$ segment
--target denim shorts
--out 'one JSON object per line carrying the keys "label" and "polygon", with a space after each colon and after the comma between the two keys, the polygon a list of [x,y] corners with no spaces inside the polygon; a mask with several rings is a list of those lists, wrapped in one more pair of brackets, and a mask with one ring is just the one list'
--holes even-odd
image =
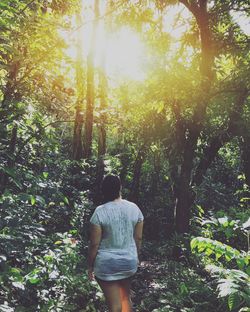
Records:
{"label": "denim shorts", "polygon": [[119,255],[112,255],[114,256],[103,254],[103,256],[100,252],[96,258],[94,268],[94,273],[99,279],[104,280],[117,280],[127,278],[135,274],[137,270],[137,262],[138,262],[137,258],[133,257],[119,257]]}

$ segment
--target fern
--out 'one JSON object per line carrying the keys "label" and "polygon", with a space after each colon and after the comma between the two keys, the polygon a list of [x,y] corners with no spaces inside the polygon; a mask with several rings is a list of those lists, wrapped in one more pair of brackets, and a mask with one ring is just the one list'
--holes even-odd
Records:
{"label": "fern", "polygon": [[211,255],[215,255],[215,257],[217,261],[221,258],[223,257],[226,261],[227,262],[236,261],[236,263],[239,269],[243,270],[247,270],[248,266],[250,262],[250,256],[247,252],[237,250],[237,249],[216,240],[213,240],[209,238],[199,237],[197,237],[191,240],[191,247],[192,251],[198,251],[198,253],[204,253],[204,255],[208,257]]}

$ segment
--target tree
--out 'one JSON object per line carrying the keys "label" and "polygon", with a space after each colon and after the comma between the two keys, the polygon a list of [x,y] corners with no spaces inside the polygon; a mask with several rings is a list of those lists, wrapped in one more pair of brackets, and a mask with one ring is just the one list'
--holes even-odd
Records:
{"label": "tree", "polygon": [[[153,47],[152,60],[154,68],[150,74],[148,91],[144,93],[146,102],[151,102],[153,107],[157,106],[156,115],[165,110],[165,119],[160,122],[165,123],[166,132],[163,140],[166,152],[166,156],[169,160],[175,200],[176,229],[178,233],[188,232],[191,215],[191,210],[196,198],[195,190],[202,182],[207,170],[215,158],[220,148],[235,136],[241,136],[245,117],[245,109],[249,92],[249,78],[245,76],[249,69],[249,58],[246,53],[249,42],[231,15],[230,10],[247,11],[245,4],[241,1],[232,3],[218,1],[214,3],[207,1],[179,1],[190,13],[192,17],[188,31],[182,36],[180,49],[172,56],[167,49],[169,39],[165,36],[162,25],[162,15],[166,6],[174,3],[169,1],[155,1],[156,6],[161,10],[160,21],[151,20],[144,21],[150,25],[144,33],[147,41]],[[157,30],[163,39],[160,43],[155,41]],[[187,51],[191,48],[192,50],[191,61]],[[167,55],[167,70],[164,69]],[[224,122],[217,122],[222,118]],[[173,120],[168,120],[170,115]],[[214,107],[220,107],[220,111]],[[150,128],[153,129],[153,121]],[[155,26],[159,22],[159,27]]]}
{"label": "tree", "polygon": [[84,110],[85,88],[84,65],[83,67],[84,62],[83,55],[83,32],[81,31],[82,17],[78,12],[76,19],[77,19],[77,26],[79,29],[77,36],[77,50],[76,73],[76,81],[77,97],[75,117],[74,131],[73,140],[73,159],[80,160],[83,156],[82,130],[83,126],[84,118]]}
{"label": "tree", "polygon": [[[22,137],[24,133],[23,128],[27,128],[27,133],[36,126],[35,122],[30,126],[26,125],[25,116],[38,105],[42,111],[56,112],[57,109],[57,115],[65,113],[64,108],[69,101],[72,95],[72,88],[67,88],[62,78],[55,69],[61,67],[58,61],[63,59],[62,49],[66,46],[64,42],[58,35],[57,30],[58,25],[52,13],[47,13],[48,7],[46,3],[40,4],[31,2],[26,4],[15,1],[11,7],[7,3],[2,3],[4,11],[1,21],[3,28],[2,38],[3,42],[0,52],[1,74],[1,78],[3,82],[1,86],[1,108],[0,112],[1,128],[1,181],[1,191],[3,193],[8,183],[9,174],[8,171],[14,168],[16,160],[16,156],[20,154],[16,147],[19,142],[23,140],[28,143],[30,142],[24,137]],[[61,4],[57,6],[51,3],[50,9],[54,12],[58,12],[65,7]],[[46,57],[50,50],[50,58]],[[61,111],[56,108],[61,107]],[[49,30],[48,23],[50,24]]]}
{"label": "tree", "polygon": [[86,117],[85,121],[84,142],[84,158],[91,158],[92,148],[93,126],[93,120],[94,120],[93,116],[95,96],[95,92],[94,83],[95,85],[94,76],[94,61],[95,49],[96,31],[99,15],[99,0],[95,0],[94,5],[94,16],[92,33],[90,45],[90,49],[87,58],[87,83],[86,106],[86,111],[85,115]]}

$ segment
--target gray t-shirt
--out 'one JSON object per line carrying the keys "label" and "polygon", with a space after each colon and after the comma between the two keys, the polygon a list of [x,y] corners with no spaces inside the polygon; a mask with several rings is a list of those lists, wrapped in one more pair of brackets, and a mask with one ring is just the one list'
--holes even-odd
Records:
{"label": "gray t-shirt", "polygon": [[116,280],[126,278],[136,273],[138,258],[136,246],[134,239],[134,229],[136,224],[144,219],[142,212],[137,205],[129,201],[122,199],[106,203],[97,207],[90,220],[92,224],[100,225],[102,228],[102,236],[98,251],[94,265],[94,272],[97,277],[104,280]]}

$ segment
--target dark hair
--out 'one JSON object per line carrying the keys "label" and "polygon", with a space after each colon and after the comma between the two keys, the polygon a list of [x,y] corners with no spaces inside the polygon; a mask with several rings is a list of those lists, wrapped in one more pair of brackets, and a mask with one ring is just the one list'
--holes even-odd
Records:
{"label": "dark hair", "polygon": [[103,180],[101,186],[101,190],[104,198],[104,202],[112,201],[118,198],[119,198],[121,189],[121,182],[119,176],[115,175],[106,175]]}

